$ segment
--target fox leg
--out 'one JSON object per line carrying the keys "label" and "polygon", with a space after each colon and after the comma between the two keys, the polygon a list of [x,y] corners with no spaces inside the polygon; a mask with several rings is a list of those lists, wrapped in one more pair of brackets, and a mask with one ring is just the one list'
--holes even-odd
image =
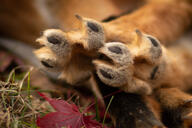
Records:
{"label": "fox leg", "polygon": [[[94,78],[103,96],[110,95],[110,94],[114,95],[114,98],[111,103],[109,108],[109,112],[112,117],[114,123],[116,128],[129,128],[127,127],[134,128],[164,128],[164,126],[160,121],[157,115],[158,114],[160,114],[156,111],[157,112],[156,114],[153,108],[150,104],[149,100],[145,100],[148,99],[140,95],[132,93],[119,92],[115,94],[114,92],[117,92],[118,90],[117,88],[106,85],[108,84],[103,83],[96,73],[94,73]],[[106,105],[109,104],[111,97],[105,97],[104,100]]]}
{"label": "fox leg", "polygon": [[[170,43],[175,41],[176,40],[184,33],[186,29],[190,27],[192,19],[191,17],[192,11],[191,9],[192,5],[190,1],[191,0],[173,0],[169,1],[163,0],[155,0],[157,1],[150,0],[147,4],[135,11],[134,12],[111,21],[103,24],[105,30],[106,36],[106,40],[109,42],[122,42],[127,44],[132,42],[134,40],[133,36],[135,29],[138,29],[147,34],[154,36],[160,40],[162,44],[170,44]],[[165,31],[168,30],[170,31]]]}
{"label": "fox leg", "polygon": [[[192,96],[176,88],[161,88],[154,92],[154,93],[157,99],[160,103],[162,110],[162,120],[165,125],[170,128],[185,128],[184,125],[186,125],[187,121],[191,120],[192,104]],[[188,128],[187,126],[186,128]]]}

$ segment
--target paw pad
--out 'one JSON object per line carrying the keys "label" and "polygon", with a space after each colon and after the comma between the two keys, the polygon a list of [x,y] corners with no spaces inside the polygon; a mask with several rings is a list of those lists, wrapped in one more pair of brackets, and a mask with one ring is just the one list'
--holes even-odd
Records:
{"label": "paw pad", "polygon": [[104,58],[109,58],[108,60],[110,59],[115,65],[115,66],[119,67],[117,66],[123,66],[132,64],[133,62],[132,56],[127,46],[124,44],[117,42],[113,42],[105,44],[105,46],[99,49],[99,53],[104,54],[102,55],[107,56]]}
{"label": "paw pad", "polygon": [[122,52],[121,48],[120,48],[117,46],[112,46],[108,48],[109,50],[110,51],[117,54],[122,54]]}
{"label": "paw pad", "polygon": [[42,65],[43,65],[48,68],[52,68],[54,67],[45,61],[43,60],[41,61]]}
{"label": "paw pad", "polygon": [[109,79],[113,79],[112,75],[105,71],[106,70],[100,69],[100,73],[106,78]]}
{"label": "paw pad", "polygon": [[54,35],[50,35],[52,36],[48,36],[47,39],[49,43],[56,44],[60,44],[62,42],[62,38],[60,36]]}
{"label": "paw pad", "polygon": [[96,24],[92,23],[93,22],[88,22],[87,25],[91,30],[95,32],[99,32],[99,29]]}
{"label": "paw pad", "polygon": [[149,36],[148,37],[153,45],[153,46],[158,47],[160,45],[156,42],[158,41],[153,38]]}

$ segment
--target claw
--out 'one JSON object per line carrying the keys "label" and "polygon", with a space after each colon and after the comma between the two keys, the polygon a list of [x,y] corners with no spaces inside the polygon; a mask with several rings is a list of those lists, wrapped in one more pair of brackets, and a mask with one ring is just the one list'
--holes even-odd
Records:
{"label": "claw", "polygon": [[75,14],[75,16],[78,20],[82,21],[83,19],[79,14]]}
{"label": "claw", "polygon": [[132,42],[138,46],[140,46],[140,45],[142,41],[142,32],[138,29],[135,30],[136,35],[135,40],[136,41]]}

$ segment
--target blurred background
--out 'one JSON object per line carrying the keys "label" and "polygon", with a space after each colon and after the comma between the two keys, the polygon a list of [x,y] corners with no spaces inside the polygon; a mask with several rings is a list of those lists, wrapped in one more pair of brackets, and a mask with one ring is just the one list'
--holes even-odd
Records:
{"label": "blurred background", "polygon": [[0,36],[17,40],[34,45],[36,45],[35,40],[40,34],[40,32],[48,28],[60,28],[67,31],[78,28],[78,20],[74,17],[75,13],[85,17],[93,18],[96,20],[101,21],[105,20],[111,17],[118,16],[122,14],[127,13],[135,9],[143,4],[145,0],[32,0],[28,1],[24,0],[2,0],[0,6]]}
{"label": "blurred background", "polygon": [[[106,22],[111,20],[122,15],[132,12],[145,3],[145,0],[28,0],[2,0],[0,6],[0,68],[0,74],[5,73],[6,68],[10,69],[14,67],[19,64],[23,63],[23,61],[38,67],[38,63],[32,53],[33,48],[38,48],[39,44],[34,41],[41,35],[41,34],[45,29],[54,28],[59,28],[64,31],[68,31],[78,29],[79,25],[79,21],[75,18],[74,14],[78,14],[85,17],[92,18],[96,20]],[[7,49],[9,52],[11,53],[7,53]],[[9,64],[13,62],[11,66]],[[22,59],[22,61],[18,59]],[[6,48],[6,54],[5,52]]]}

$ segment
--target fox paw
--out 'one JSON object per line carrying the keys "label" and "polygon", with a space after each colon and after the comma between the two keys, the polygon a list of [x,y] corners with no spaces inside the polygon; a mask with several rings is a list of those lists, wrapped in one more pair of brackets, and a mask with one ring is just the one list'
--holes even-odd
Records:
{"label": "fox paw", "polygon": [[93,61],[96,67],[96,71],[101,81],[108,85],[115,87],[119,87],[125,91],[128,92],[132,92],[142,94],[149,94],[151,93],[151,89],[150,87],[146,82],[139,79],[134,76],[134,67],[133,56],[130,51],[126,45],[118,42],[112,42],[104,45],[99,51],[100,55],[99,59]]}
{"label": "fox paw", "polygon": [[138,30],[136,30],[136,34],[135,39],[132,43],[128,44],[124,44],[119,42],[113,42],[107,43],[102,47],[99,50],[100,55],[98,59],[94,60],[93,62],[95,65],[97,74],[102,81],[103,82],[108,85],[115,87],[119,87],[125,91],[127,92],[143,94],[150,94],[154,85],[153,86],[153,87],[150,85],[156,83],[153,81],[155,81],[161,78],[161,77],[164,72],[166,64],[165,63],[163,57],[163,49],[159,41],[154,37],[142,33]]}
{"label": "fox paw", "polygon": [[93,62],[96,66],[97,73],[103,82],[113,86],[121,86],[127,84],[127,83],[132,76],[133,74],[133,61],[132,56],[130,53],[130,52],[124,44],[116,42],[112,42],[114,43],[108,43],[103,47],[99,50],[100,56],[98,60],[94,60],[94,62]]}
{"label": "fox paw", "polygon": [[49,29],[44,31],[42,36],[41,37],[37,39],[37,42],[41,44],[43,46],[39,49],[35,50],[35,52],[34,52],[42,64],[42,66],[44,70],[61,71],[60,76],[61,78],[66,80],[70,83],[76,83],[90,77],[90,71],[93,67],[92,62],[92,57],[93,57],[97,54],[97,50],[104,45],[105,38],[104,37],[104,33],[103,26],[98,22],[94,20],[86,18],[81,17],[77,15],[76,17],[78,18],[81,23],[80,29],[76,31],[64,32],[62,30],[56,29]]}

